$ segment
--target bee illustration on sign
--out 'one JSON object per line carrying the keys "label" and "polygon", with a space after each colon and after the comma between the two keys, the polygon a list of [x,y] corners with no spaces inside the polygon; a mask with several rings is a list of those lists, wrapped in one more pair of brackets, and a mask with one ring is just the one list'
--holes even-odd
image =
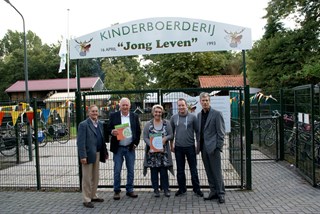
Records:
{"label": "bee illustration on sign", "polygon": [[82,56],[86,56],[86,53],[90,51],[89,50],[91,46],[90,42],[94,39],[92,38],[88,41],[79,41],[75,40],[75,42],[79,44],[80,48],[80,50],[79,55]]}
{"label": "bee illustration on sign", "polygon": [[233,32],[229,31],[229,32],[226,30],[224,30],[227,35],[225,37],[226,41],[229,43],[230,47],[235,48],[241,43],[241,40],[243,36],[241,34],[245,29],[244,27],[241,31],[237,32],[238,31]]}

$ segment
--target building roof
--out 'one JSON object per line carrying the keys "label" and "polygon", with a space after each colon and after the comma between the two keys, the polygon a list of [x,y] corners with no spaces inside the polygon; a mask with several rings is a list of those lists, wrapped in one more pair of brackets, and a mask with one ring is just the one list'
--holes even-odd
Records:
{"label": "building roof", "polygon": [[[67,78],[63,79],[57,79],[35,80],[29,80],[28,83],[28,90],[31,91],[42,91],[47,90],[45,91],[56,90],[67,90],[68,88],[68,83]],[[93,88],[98,81],[101,81],[99,77],[82,77],[84,78],[80,78],[80,85],[81,89],[89,89]],[[5,92],[24,92],[25,90],[25,82],[24,80],[20,80],[15,83],[5,90]],[[77,89],[77,79],[75,78],[70,78],[69,81],[69,89],[72,90]]]}
{"label": "building roof", "polygon": [[[200,87],[202,88],[217,87],[240,87],[244,85],[243,82],[243,76],[241,75],[216,75],[212,76],[199,76],[198,78],[200,83]],[[247,82],[247,84],[249,84],[248,80],[246,80]]]}

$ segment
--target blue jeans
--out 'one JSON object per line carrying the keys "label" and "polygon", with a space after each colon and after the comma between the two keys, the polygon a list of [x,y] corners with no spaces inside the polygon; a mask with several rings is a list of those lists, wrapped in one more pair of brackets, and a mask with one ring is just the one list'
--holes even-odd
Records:
{"label": "blue jeans", "polygon": [[164,191],[168,191],[169,189],[168,169],[165,167],[152,167],[150,168],[151,172],[151,177],[152,187],[154,190],[158,190],[159,188],[159,175],[158,175],[160,172],[160,180],[161,186]]}
{"label": "blue jeans", "polygon": [[135,150],[131,150],[130,152],[128,147],[119,147],[117,153],[113,153],[114,169],[114,192],[118,192],[117,193],[121,192],[121,187],[120,189],[121,183],[121,171],[124,159],[125,159],[126,166],[127,170],[127,177],[126,192],[133,192],[134,174],[135,153]]}
{"label": "blue jeans", "polygon": [[196,155],[195,146],[185,147],[181,147],[175,146],[175,153],[177,169],[177,178],[179,189],[182,192],[186,192],[186,185],[185,164],[185,158],[186,156],[189,166],[191,175],[191,179],[193,187],[193,191],[196,192],[200,190],[200,186],[197,168],[197,162]]}

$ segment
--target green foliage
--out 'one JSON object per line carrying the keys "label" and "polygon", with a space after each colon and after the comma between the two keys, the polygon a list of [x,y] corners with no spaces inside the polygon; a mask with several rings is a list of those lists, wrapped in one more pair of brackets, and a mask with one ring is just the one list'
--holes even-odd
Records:
{"label": "green foliage", "polygon": [[[143,85],[146,85],[147,82],[142,78],[143,76],[140,68],[139,63],[135,57],[115,57],[111,58],[107,58],[103,61],[102,65],[102,69],[105,73],[105,77],[104,82],[107,89],[112,90],[133,90],[143,88]],[[141,78],[139,81],[139,77]]]}
{"label": "green foliage", "polygon": [[[51,45],[43,44],[40,38],[34,33],[29,30],[26,34],[27,55],[28,73],[28,79],[31,80],[46,79],[67,78],[67,72],[65,69],[62,73],[58,73],[60,62],[60,58],[58,55],[60,47],[60,43]],[[2,78],[0,89],[0,99],[7,100],[8,96],[4,91],[11,85],[15,83],[16,81],[25,79],[24,62],[24,34],[16,31],[9,30],[0,41],[0,71]],[[92,76],[98,76],[104,79],[104,74],[101,69],[101,60],[97,59],[87,59],[82,61],[81,59],[79,72],[81,77]],[[70,61],[70,78],[75,77],[76,76],[75,69],[75,65],[76,61]]]}
{"label": "green foliage", "polygon": [[230,62],[235,59],[230,52],[206,52],[204,53],[190,53],[168,54],[155,55],[145,56],[145,58],[152,61],[148,68],[154,78],[154,81],[152,85],[153,88],[162,88],[166,89],[175,88],[188,88],[199,87],[198,76],[203,75],[214,75],[218,74],[239,73],[237,66],[240,64],[235,60],[230,67]]}
{"label": "green foliage", "polygon": [[[271,0],[267,9],[267,24],[265,27],[266,31],[263,39],[255,43],[253,49],[248,52],[250,60],[248,64],[248,76],[251,86],[259,87],[266,91],[270,91],[281,88],[288,88],[304,84],[315,84],[320,81],[319,70],[319,62],[320,55],[319,50],[320,46],[319,39],[319,32],[320,28],[319,15],[320,5],[319,1],[311,0],[304,0],[300,1],[290,0],[286,1],[276,0]],[[284,29],[284,23],[289,18],[296,23],[296,29]]]}

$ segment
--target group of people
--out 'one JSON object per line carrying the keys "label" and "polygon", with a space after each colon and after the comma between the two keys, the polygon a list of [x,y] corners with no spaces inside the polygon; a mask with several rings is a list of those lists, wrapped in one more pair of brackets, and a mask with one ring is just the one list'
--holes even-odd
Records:
{"label": "group of people", "polygon": [[[185,164],[187,159],[190,170],[193,192],[200,197],[204,196],[200,186],[197,165],[196,155],[201,152],[202,159],[207,176],[210,189],[209,194],[203,199],[207,200],[218,199],[218,203],[225,203],[225,190],[221,166],[221,154],[224,143],[225,127],[224,120],[221,112],[212,108],[210,104],[210,96],[207,92],[200,93],[200,103],[203,109],[196,115],[188,112],[187,101],[181,97],[177,102],[178,113],[172,116],[170,120],[163,119],[164,108],[160,105],[153,105],[152,110],[153,119],[147,121],[143,128],[143,139],[145,143],[144,168],[144,176],[150,168],[152,189],[154,190],[154,197],[160,197],[160,192],[162,189],[165,197],[170,197],[168,170],[174,175],[172,154],[175,155],[177,174],[178,189],[175,193],[175,196],[181,196],[187,193],[186,183]],[[97,192],[99,177],[99,162],[105,162],[108,157],[108,154],[105,142],[109,142],[109,137],[104,136],[110,136],[110,151],[113,152],[114,172],[114,183],[113,187],[114,193],[113,199],[118,201],[121,197],[121,171],[124,160],[125,161],[127,172],[126,195],[132,198],[137,198],[138,196],[134,191],[134,180],[135,150],[139,144],[142,132],[138,115],[130,111],[131,105],[129,98],[122,98],[119,103],[119,111],[111,113],[109,118],[109,122],[105,130],[103,125],[98,119],[98,107],[95,105],[90,106],[88,110],[89,114],[88,118],[79,124],[77,140],[78,151],[82,168],[82,184],[83,206],[93,209],[94,205],[92,202],[102,202],[105,200],[98,197]]]}

